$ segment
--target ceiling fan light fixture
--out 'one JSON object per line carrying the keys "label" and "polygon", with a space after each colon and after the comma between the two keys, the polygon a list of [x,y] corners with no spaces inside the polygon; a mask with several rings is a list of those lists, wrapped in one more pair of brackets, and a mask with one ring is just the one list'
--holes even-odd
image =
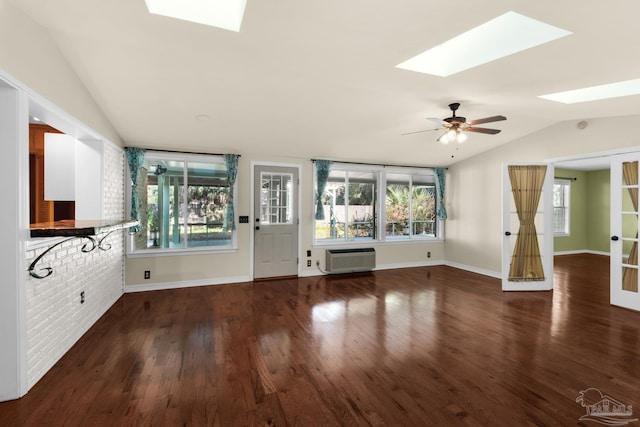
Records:
{"label": "ceiling fan light fixture", "polygon": [[467,139],[467,135],[461,130],[459,130],[457,135],[456,139],[458,143],[464,143]]}
{"label": "ceiling fan light fixture", "polygon": [[450,141],[449,134],[450,133],[446,132],[438,138],[437,142],[442,143],[440,144],[447,145]]}

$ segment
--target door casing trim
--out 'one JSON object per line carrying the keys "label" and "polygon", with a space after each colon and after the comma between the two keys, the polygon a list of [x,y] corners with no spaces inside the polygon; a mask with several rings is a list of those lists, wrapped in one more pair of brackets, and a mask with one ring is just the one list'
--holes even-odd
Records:
{"label": "door casing trim", "polygon": [[[297,257],[300,261],[301,233],[300,234],[301,201],[301,190],[303,182],[301,167],[301,164],[276,162],[270,162],[253,160],[250,162],[251,174],[251,186],[250,215],[249,215],[251,227],[255,222],[255,170],[256,166],[278,167],[295,168],[298,172],[297,205],[297,213],[298,217],[297,222]],[[250,231],[250,268],[249,275],[254,281],[255,243],[255,237],[252,228]],[[299,277],[301,273],[301,265],[299,261],[297,264],[297,276]]]}

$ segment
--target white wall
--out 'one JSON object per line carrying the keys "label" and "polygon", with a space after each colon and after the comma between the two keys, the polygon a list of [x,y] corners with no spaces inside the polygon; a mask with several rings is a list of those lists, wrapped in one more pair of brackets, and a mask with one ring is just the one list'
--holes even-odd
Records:
{"label": "white wall", "polygon": [[[57,351],[50,351],[33,346],[27,350],[28,339],[27,324],[33,325],[36,320],[27,318],[29,309],[32,317],[43,311],[51,315],[47,319],[66,318],[51,331],[52,337],[60,339],[64,347],[79,337],[122,292],[123,265],[121,236],[113,235],[108,240],[114,244],[113,252],[96,253],[81,260],[76,255],[62,256],[63,252],[76,251],[75,243],[56,252],[53,260],[59,268],[53,275],[35,286],[28,278],[26,258],[35,256],[34,248],[27,250],[25,244],[29,234],[28,189],[28,110],[35,104],[42,106],[50,102],[69,114],[61,120],[68,123],[71,118],[83,122],[82,135],[103,136],[118,145],[123,145],[119,137],[51,39],[49,33],[18,10],[8,0],[0,0],[0,117],[0,142],[6,164],[0,172],[5,190],[3,193],[5,208],[0,211],[0,218],[5,229],[2,253],[0,260],[3,276],[0,287],[0,401],[19,398],[60,355]],[[80,311],[74,307],[75,316],[71,319],[64,312],[70,309],[66,300],[55,306],[39,296],[50,292],[48,286],[61,292],[74,302],[78,299],[76,284],[81,280],[94,279],[94,275],[89,276],[90,269],[98,269],[95,273],[99,283],[105,285],[101,277],[109,277],[107,288],[87,288],[87,302]],[[122,198],[122,177],[113,180],[113,187],[106,196],[111,204],[122,209],[122,201],[113,203],[116,198]],[[72,285],[63,277],[65,268],[76,278]],[[121,186],[117,196],[112,195],[116,186]],[[109,169],[115,171],[112,158]],[[29,305],[27,309],[27,293],[30,293]]]}
{"label": "white wall", "polygon": [[25,153],[21,153],[17,140],[29,137],[24,134],[25,129],[17,125],[21,119],[26,120],[27,113],[27,98],[17,90],[6,86],[0,81],[0,144],[3,154],[4,164],[0,171],[0,180],[3,184],[3,207],[0,211],[0,222],[3,228],[3,243],[0,249],[0,269],[2,276],[0,283],[0,401],[15,399],[26,392],[26,373],[24,367],[25,346],[24,342],[25,330],[24,323],[25,309],[24,286],[25,262],[23,256],[26,212],[25,205],[20,196],[25,190],[26,185],[22,178],[26,172],[24,169],[27,164]]}
{"label": "white wall", "polygon": [[58,107],[74,116],[83,123],[117,145],[122,145],[119,136],[97,105],[86,88],[80,81],[52,39],[48,31],[36,23],[6,0],[0,0],[0,70],[12,76],[41,96],[55,103]]}
{"label": "white wall", "polygon": [[635,116],[587,120],[589,124],[585,130],[579,130],[576,126],[577,121],[563,122],[480,155],[456,164],[448,169],[447,191],[448,209],[447,232],[445,246],[445,255],[447,262],[499,274],[501,270],[502,216],[501,206],[502,176],[502,164],[510,162],[537,162],[555,158],[602,152],[620,148],[640,146],[640,116]]}

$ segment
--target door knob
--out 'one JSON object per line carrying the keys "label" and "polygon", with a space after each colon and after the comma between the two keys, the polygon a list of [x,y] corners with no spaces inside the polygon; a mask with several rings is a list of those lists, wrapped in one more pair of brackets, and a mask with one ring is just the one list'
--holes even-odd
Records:
{"label": "door knob", "polygon": [[619,237],[617,236],[612,236],[611,239],[613,241],[618,241],[619,239]]}
{"label": "door knob", "polygon": [[506,233],[505,231],[505,236],[510,236],[511,234],[511,232],[507,231]]}

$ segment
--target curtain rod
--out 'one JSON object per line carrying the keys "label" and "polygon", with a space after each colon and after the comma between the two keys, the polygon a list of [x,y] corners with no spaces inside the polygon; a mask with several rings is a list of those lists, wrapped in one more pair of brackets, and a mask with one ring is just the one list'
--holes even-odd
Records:
{"label": "curtain rod", "polygon": [[561,179],[572,180],[574,181],[578,179],[577,177],[568,177],[554,176],[554,179]]}
{"label": "curtain rod", "polygon": [[[336,163],[351,164],[358,165],[373,166],[392,167],[413,168],[417,168],[432,169],[437,167],[435,166],[428,166],[406,165],[389,164],[373,163],[358,162],[331,160]],[[314,162],[321,159],[316,159],[312,158],[311,161]],[[445,167],[444,169],[449,169]]]}
{"label": "curtain rod", "polygon": [[[221,156],[225,154],[231,154],[229,153],[207,153],[203,152],[183,151],[174,150],[158,149],[153,148],[137,147],[130,147],[133,148],[138,148],[143,149],[147,151],[163,152],[168,153],[187,154],[202,155],[208,155]],[[237,157],[241,157],[240,153]]]}

